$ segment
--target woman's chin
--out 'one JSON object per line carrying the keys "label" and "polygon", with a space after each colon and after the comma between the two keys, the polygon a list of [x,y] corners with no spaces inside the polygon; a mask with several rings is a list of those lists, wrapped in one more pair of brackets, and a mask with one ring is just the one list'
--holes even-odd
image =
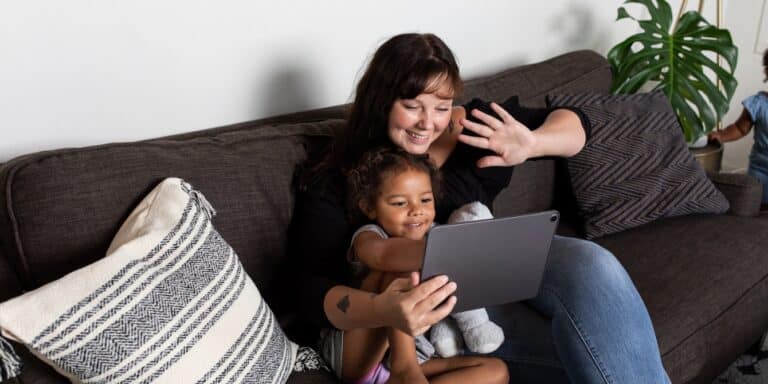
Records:
{"label": "woman's chin", "polygon": [[407,152],[414,155],[421,155],[427,153],[429,147],[429,143],[415,143],[409,140],[399,146]]}

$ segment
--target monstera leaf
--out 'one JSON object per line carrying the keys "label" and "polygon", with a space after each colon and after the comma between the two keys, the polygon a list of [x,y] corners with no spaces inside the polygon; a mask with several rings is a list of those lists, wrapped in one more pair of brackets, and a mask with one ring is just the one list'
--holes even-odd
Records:
{"label": "monstera leaf", "polygon": [[[649,11],[650,19],[638,20],[631,16],[624,7],[619,7],[617,21],[628,18],[637,21],[642,31],[628,38],[611,49],[607,55],[614,72],[612,93],[633,93],[648,82],[657,82],[654,89],[662,89],[670,101],[686,136],[686,140],[691,142],[712,130],[726,113],[737,84],[733,75],[737,62],[738,51],[728,31],[711,25],[697,11],[690,11],[683,14],[672,31],[673,16],[669,4],[663,0],[643,0],[626,0],[624,4],[635,3],[644,5]],[[728,65],[727,70],[716,62],[715,55],[720,55]],[[714,76],[721,80],[723,90],[719,89]]]}

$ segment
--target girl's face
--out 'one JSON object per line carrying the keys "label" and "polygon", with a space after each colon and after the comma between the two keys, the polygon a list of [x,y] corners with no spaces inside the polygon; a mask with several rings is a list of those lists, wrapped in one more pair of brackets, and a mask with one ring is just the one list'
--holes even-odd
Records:
{"label": "girl's face", "polygon": [[437,79],[442,82],[435,92],[423,93],[412,99],[396,99],[389,113],[388,135],[392,143],[412,154],[425,154],[430,146],[448,127],[451,117],[453,98],[452,90],[448,81],[443,79]]}
{"label": "girl's face", "polygon": [[376,221],[391,237],[403,237],[416,240],[423,239],[434,220],[435,214],[434,200],[430,177],[426,172],[413,169],[408,170],[389,176],[382,181],[381,188],[372,208],[367,210],[369,218]]}

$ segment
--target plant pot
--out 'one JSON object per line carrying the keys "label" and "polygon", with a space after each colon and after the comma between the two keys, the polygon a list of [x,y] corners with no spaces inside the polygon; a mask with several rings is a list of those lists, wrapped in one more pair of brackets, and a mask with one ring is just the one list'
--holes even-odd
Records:
{"label": "plant pot", "polygon": [[706,171],[713,172],[720,172],[721,168],[723,152],[723,144],[713,141],[701,148],[690,148],[691,153],[693,154],[695,158],[702,166]]}
{"label": "plant pot", "polygon": [[693,142],[688,144],[688,147],[692,149],[695,148],[697,149],[706,147],[708,144],[708,139],[707,135],[703,135],[698,138],[698,139],[693,141]]}

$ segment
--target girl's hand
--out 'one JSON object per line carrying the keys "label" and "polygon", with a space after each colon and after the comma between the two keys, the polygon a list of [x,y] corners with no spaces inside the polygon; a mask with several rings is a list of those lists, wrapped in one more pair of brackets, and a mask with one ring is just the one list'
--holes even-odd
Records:
{"label": "girl's hand", "polygon": [[423,334],[434,324],[448,315],[456,304],[456,297],[451,295],[456,291],[456,284],[449,281],[446,276],[438,276],[420,284],[418,272],[412,272],[410,278],[401,278],[393,280],[384,292],[377,295],[373,300],[373,310],[376,316],[381,319],[385,326],[397,328],[414,337]]}
{"label": "girl's hand", "polygon": [[472,146],[493,151],[497,154],[479,159],[477,164],[479,168],[494,166],[514,166],[522,163],[531,157],[536,144],[536,137],[530,129],[512,117],[509,113],[496,103],[491,103],[491,108],[502,118],[500,120],[477,109],[470,111],[473,115],[485,124],[475,123],[465,118],[461,120],[461,125],[479,135],[479,137],[460,134],[459,141]]}
{"label": "girl's hand", "polygon": [[715,141],[721,143],[723,142],[722,137],[722,131],[718,130],[717,130],[708,134],[708,141]]}

